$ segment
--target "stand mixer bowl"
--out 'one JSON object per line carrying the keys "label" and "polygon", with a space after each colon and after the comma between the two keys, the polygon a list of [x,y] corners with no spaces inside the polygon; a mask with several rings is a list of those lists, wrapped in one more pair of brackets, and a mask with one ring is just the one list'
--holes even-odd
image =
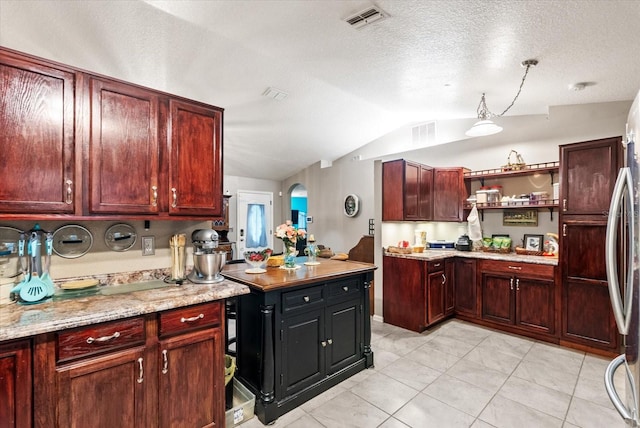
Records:
{"label": "stand mixer bowl", "polygon": [[226,252],[220,251],[219,252],[203,253],[194,253],[193,257],[194,263],[194,268],[189,278],[195,282],[208,283],[221,281],[224,279],[220,274],[220,273],[226,262]]}

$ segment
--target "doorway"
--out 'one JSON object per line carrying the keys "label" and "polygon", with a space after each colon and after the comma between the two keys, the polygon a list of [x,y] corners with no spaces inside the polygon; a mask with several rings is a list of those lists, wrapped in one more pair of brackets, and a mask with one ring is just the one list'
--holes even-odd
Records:
{"label": "doorway", "polygon": [[237,204],[237,225],[238,229],[237,236],[238,241],[237,246],[239,255],[243,256],[245,249],[256,249],[273,248],[273,192],[243,191],[239,190]]}
{"label": "doorway", "polygon": [[[308,211],[307,207],[308,201],[308,195],[306,187],[299,183],[290,188],[290,194],[291,220],[296,228],[307,230],[307,217]],[[298,239],[296,243],[296,249],[298,250],[298,254],[304,254],[304,249],[306,246],[306,238],[302,239]]]}

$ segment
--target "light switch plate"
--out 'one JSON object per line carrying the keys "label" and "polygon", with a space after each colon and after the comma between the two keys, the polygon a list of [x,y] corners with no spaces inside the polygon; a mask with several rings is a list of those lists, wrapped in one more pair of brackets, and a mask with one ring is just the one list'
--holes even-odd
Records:
{"label": "light switch plate", "polygon": [[155,253],[155,237],[153,236],[143,236],[141,240],[142,242],[142,254],[143,256],[147,256],[154,255]]}

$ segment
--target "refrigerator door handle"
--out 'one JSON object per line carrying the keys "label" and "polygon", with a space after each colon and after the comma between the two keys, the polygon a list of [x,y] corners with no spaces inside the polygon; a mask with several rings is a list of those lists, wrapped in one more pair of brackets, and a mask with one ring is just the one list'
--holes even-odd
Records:
{"label": "refrigerator door handle", "polygon": [[[633,255],[634,247],[632,239],[634,232],[633,189],[633,183],[630,168],[626,167],[619,170],[618,177],[615,184],[609,211],[607,223],[605,251],[606,251],[606,268],[609,292],[613,310],[619,332],[623,335],[628,334],[631,317],[633,290]],[[626,202],[628,221],[627,230],[629,235],[627,253],[628,257],[627,266],[624,303],[622,299],[618,275],[617,256],[617,230],[620,217],[622,213],[622,201]]]}
{"label": "refrigerator door handle", "polygon": [[[625,405],[616,391],[613,379],[616,370],[622,365],[626,365],[626,355],[622,354],[611,361],[606,369],[604,378],[606,391],[615,408],[625,421],[631,423],[631,426],[637,426],[633,414]],[[629,376],[629,370],[627,369],[627,376]]]}

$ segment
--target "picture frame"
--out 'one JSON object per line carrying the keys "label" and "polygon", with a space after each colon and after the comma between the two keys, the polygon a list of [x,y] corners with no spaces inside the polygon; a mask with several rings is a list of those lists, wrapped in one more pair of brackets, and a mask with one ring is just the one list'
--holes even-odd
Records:
{"label": "picture frame", "polygon": [[503,215],[503,226],[538,226],[538,215],[537,210],[504,210]]}
{"label": "picture frame", "polygon": [[526,250],[533,251],[543,251],[544,240],[544,236],[542,235],[528,234],[524,234],[523,244]]}

